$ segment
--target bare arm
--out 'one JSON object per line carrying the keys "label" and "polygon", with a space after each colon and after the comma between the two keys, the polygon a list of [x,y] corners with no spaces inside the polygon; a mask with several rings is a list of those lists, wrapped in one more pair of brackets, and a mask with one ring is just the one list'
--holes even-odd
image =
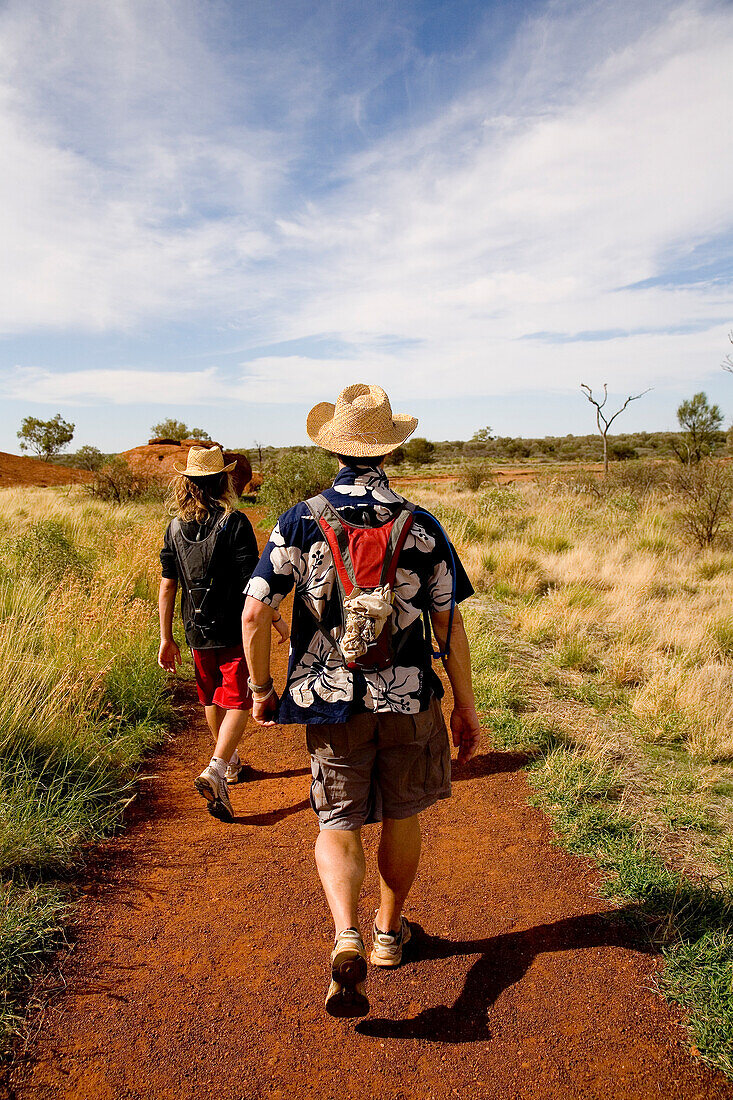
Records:
{"label": "bare arm", "polygon": [[[455,608],[448,656],[442,660],[453,691],[454,704],[450,719],[450,723],[454,745],[459,748],[458,763],[466,763],[476,754],[480,737],[480,725],[476,711],[472,680],[469,644],[460,610]],[[444,650],[450,622],[450,611],[430,612],[433,629],[441,650]]]}
{"label": "bare arm", "polygon": [[[272,622],[277,613],[273,608],[250,596],[246,596],[242,617],[242,630],[243,646],[250,677],[253,683],[263,686],[268,685],[271,679],[270,666],[270,647]],[[273,715],[278,701],[275,693],[267,694],[269,686],[264,693],[253,693],[254,698],[252,714],[255,721],[263,725],[273,725]]]}
{"label": "bare arm", "polygon": [[173,637],[172,628],[178,581],[163,577],[160,584],[158,602],[160,629],[160,644],[158,658],[158,664],[167,671],[175,672],[176,666],[181,664],[181,656],[179,648]]}

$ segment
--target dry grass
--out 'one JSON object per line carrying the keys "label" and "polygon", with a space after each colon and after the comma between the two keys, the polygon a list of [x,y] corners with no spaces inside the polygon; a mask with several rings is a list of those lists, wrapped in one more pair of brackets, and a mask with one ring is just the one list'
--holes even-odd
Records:
{"label": "dry grass", "polygon": [[62,894],[46,881],[75,862],[82,842],[100,837],[119,817],[136,767],[146,749],[161,739],[171,714],[163,677],[156,665],[157,619],[154,597],[159,573],[157,558],[164,522],[159,508],[136,506],[117,508],[90,499],[79,491],[27,489],[0,491],[0,692],[0,982],[0,1047],[5,1043],[14,1023],[14,997],[45,950],[56,942]]}
{"label": "dry grass", "polygon": [[562,667],[597,673],[599,680],[626,690],[631,707],[649,740],[681,744],[693,758],[710,761],[733,760],[733,559],[729,549],[702,551],[684,542],[675,519],[675,503],[659,493],[638,498],[623,492],[604,500],[578,496],[559,486],[540,484],[446,493],[430,490],[420,493],[420,502],[437,511],[456,539],[476,589],[507,605],[515,628],[528,640],[546,647],[549,658]]}

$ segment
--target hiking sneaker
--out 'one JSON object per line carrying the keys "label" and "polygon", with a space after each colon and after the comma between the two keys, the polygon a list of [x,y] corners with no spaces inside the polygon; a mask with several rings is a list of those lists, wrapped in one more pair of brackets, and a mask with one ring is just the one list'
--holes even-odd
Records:
{"label": "hiking sneaker", "polygon": [[409,923],[403,915],[399,932],[383,932],[378,929],[375,921],[373,928],[373,948],[369,959],[373,965],[386,968],[396,968],[402,963],[403,948],[411,941],[411,931]]}
{"label": "hiking sneaker", "polygon": [[365,992],[365,981],[367,970],[367,958],[362,938],[358,931],[351,927],[342,931],[336,938],[331,958],[331,970],[332,978],[325,1001],[326,1011],[332,1016],[339,1018],[351,1018],[365,1016],[369,1011],[369,1002]]}
{"label": "hiking sneaker", "polygon": [[195,788],[202,797],[207,800],[209,813],[216,818],[225,822],[232,822],[234,818],[234,813],[229,797],[226,780],[220,777],[215,768],[209,765],[204,770],[194,781]]}
{"label": "hiking sneaker", "polygon": [[254,773],[254,769],[248,764],[238,761],[235,765],[229,764],[226,773],[226,783],[229,785],[234,785],[246,782],[253,778]]}

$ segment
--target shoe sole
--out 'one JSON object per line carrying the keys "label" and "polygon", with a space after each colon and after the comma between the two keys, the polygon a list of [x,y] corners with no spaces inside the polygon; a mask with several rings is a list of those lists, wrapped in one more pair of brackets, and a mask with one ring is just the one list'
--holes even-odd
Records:
{"label": "shoe sole", "polygon": [[220,798],[210,782],[206,779],[200,776],[194,780],[194,786],[196,790],[208,803],[208,810],[211,815],[219,820],[228,823],[233,822],[234,818],[233,814]]}
{"label": "shoe sole", "polygon": [[358,953],[350,952],[341,952],[332,963],[332,982],[326,1000],[325,1007],[328,1014],[336,1018],[354,1018],[367,1015],[370,1007],[367,995],[355,987],[364,982],[367,972],[366,958]]}
{"label": "shoe sole", "polygon": [[411,933],[408,925],[405,931],[405,934],[399,950],[399,955],[392,955],[385,957],[379,955],[375,946],[370,953],[370,963],[374,966],[382,968],[397,968],[402,964],[403,958],[403,952],[410,942],[411,938]]}

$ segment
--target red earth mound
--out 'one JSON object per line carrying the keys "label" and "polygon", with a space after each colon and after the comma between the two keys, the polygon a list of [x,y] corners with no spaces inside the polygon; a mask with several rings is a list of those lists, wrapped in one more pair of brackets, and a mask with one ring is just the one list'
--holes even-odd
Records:
{"label": "red earth mound", "polygon": [[[147,445],[136,447],[122,453],[121,457],[126,460],[133,471],[147,478],[166,483],[177,473],[176,467],[184,467],[190,446],[204,446],[208,445],[192,439],[180,442],[151,440]],[[224,451],[225,463],[236,461],[236,467],[232,473],[235,490],[241,494],[248,486],[252,477],[252,470],[249,462],[245,456]]]}
{"label": "red earth mound", "polygon": [[90,472],[77,468],[57,465],[37,459],[0,452],[0,488],[22,485],[45,487],[56,485],[87,482],[93,478]]}

